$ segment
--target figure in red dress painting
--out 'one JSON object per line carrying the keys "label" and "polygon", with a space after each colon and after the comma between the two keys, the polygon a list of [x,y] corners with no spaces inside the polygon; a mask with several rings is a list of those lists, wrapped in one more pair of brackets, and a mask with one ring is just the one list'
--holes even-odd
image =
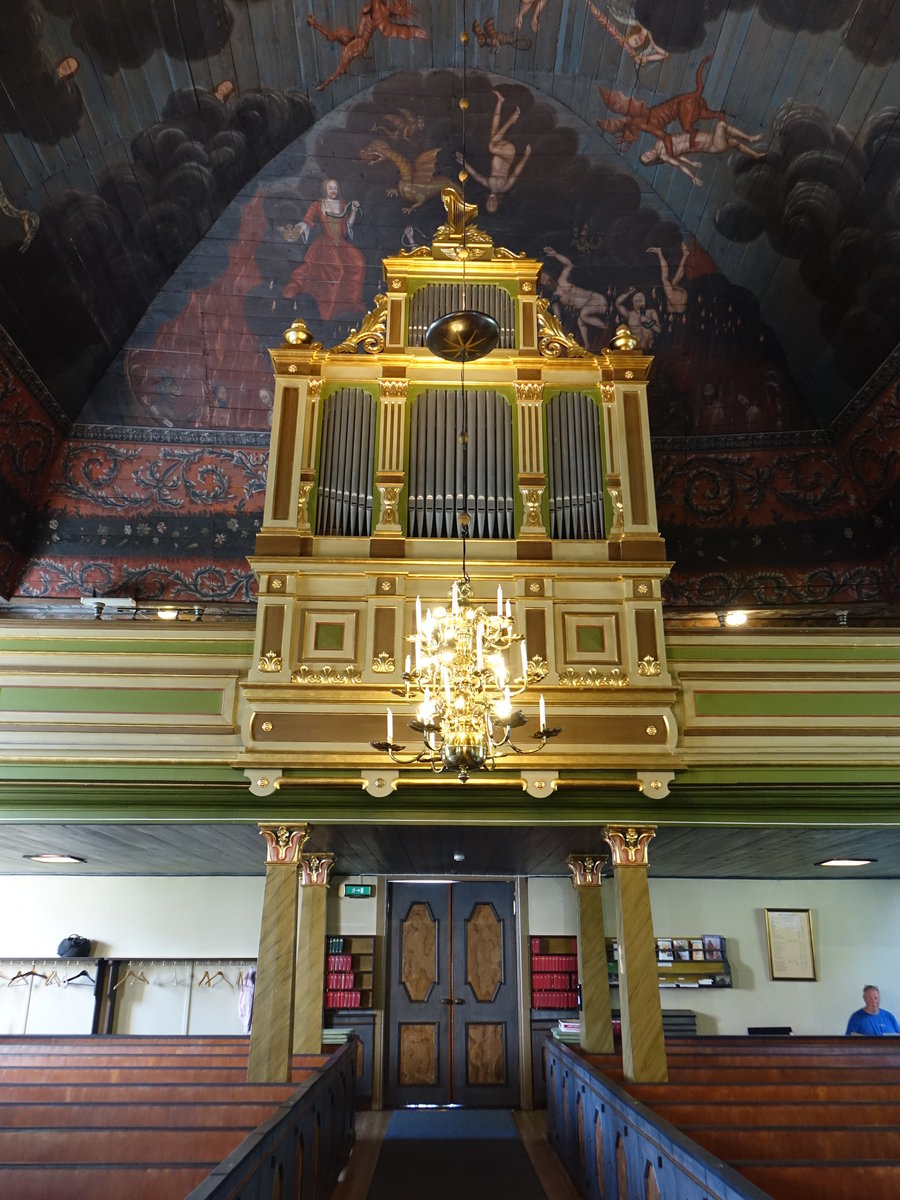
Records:
{"label": "figure in red dress painting", "polygon": [[302,221],[294,225],[279,226],[279,231],[286,241],[312,242],[303,262],[294,270],[282,293],[289,299],[301,293],[313,296],[323,320],[331,320],[341,314],[365,311],[362,294],[366,263],[363,253],[352,244],[353,227],[359,216],[360,206],[358,201],[343,202],[338,180],[328,179],[323,182],[321,198],[310,205]]}

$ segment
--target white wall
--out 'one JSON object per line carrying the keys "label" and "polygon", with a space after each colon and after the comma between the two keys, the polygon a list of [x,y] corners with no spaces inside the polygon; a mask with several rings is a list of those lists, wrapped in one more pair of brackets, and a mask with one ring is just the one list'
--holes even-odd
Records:
{"label": "white wall", "polygon": [[[711,933],[724,935],[733,979],[733,989],[664,989],[660,995],[665,1009],[689,1009],[698,1013],[698,1033],[709,1035],[746,1034],[748,1026],[787,1025],[797,1034],[843,1034],[850,1012],[861,1006],[862,985],[871,982],[880,986],[883,1006],[900,1016],[900,883],[893,881],[652,880],[649,892],[656,936],[694,936]],[[818,976],[817,982],[787,982],[770,980],[764,914],[765,909],[811,909]],[[529,933],[574,933],[576,917],[576,892],[567,878],[529,880]],[[615,884],[603,883],[605,935],[616,936]],[[613,992],[614,1007],[619,993]]]}
{"label": "white wall", "polygon": [[117,958],[257,957],[264,885],[263,877],[41,877],[31,876],[0,876],[0,910],[6,917],[0,924],[0,957],[54,957],[60,940],[71,933],[92,938],[95,955]]}
{"label": "white wall", "polygon": [[[900,883],[889,881],[828,881],[652,880],[650,887],[655,932],[660,936],[691,936],[715,932],[725,937],[735,987],[729,990],[664,990],[663,1007],[692,1009],[698,1013],[698,1032],[705,1034],[743,1034],[751,1025],[790,1025],[797,1034],[843,1033],[849,1013],[861,1005],[861,987],[870,981],[880,986],[884,1006],[900,1015]],[[121,958],[256,958],[265,881],[261,878],[132,878],[0,876],[0,957],[52,957],[61,938],[75,932],[93,938],[97,955]],[[811,909],[819,980],[807,983],[772,982],[769,977],[764,916],[765,907]],[[575,892],[568,877],[530,879],[528,890],[529,934],[575,933],[576,926]],[[329,893],[329,932],[375,933],[376,902],[337,899],[335,881]],[[614,884],[604,883],[605,934],[614,937],[616,920]]]}

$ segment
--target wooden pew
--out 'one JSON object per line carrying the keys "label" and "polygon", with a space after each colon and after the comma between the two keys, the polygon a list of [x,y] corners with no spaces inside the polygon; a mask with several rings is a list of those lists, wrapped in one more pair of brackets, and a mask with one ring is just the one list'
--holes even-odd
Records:
{"label": "wooden pew", "polygon": [[66,1163],[26,1164],[0,1164],[0,1194],[13,1200],[66,1200],[95,1200],[99,1197],[126,1197],[130,1200],[185,1200],[186,1195],[205,1180],[218,1163],[212,1162],[199,1162],[189,1165],[164,1162],[150,1164],[136,1163],[111,1166],[103,1162],[82,1163],[77,1169]]}
{"label": "wooden pew", "polygon": [[[177,1100],[166,1103],[143,1103],[130,1099],[118,1102],[102,1101],[66,1102],[64,1114],[66,1127],[74,1129],[145,1126],[161,1128],[168,1127],[177,1128],[202,1125],[218,1128],[254,1128],[270,1116],[276,1104],[287,1096],[265,1102],[247,1102],[243,1100],[221,1101],[217,1094],[207,1102],[193,1103]],[[0,1130],[57,1126],[60,1121],[60,1103],[30,1102],[5,1102],[0,1089]]]}
{"label": "wooden pew", "polygon": [[900,1126],[860,1126],[855,1128],[802,1126],[781,1127],[769,1125],[750,1128],[739,1128],[721,1125],[679,1126],[682,1132],[716,1156],[731,1163],[756,1159],[776,1160],[859,1161],[900,1160]]}
{"label": "wooden pew", "polygon": [[290,1084],[250,1084],[246,1082],[248,1038],[42,1037],[0,1038],[0,1195],[21,1200],[47,1200],[65,1193],[67,1200],[96,1200],[97,1195],[120,1194],[134,1200],[181,1200],[244,1145],[252,1145],[255,1130],[269,1127],[277,1114],[295,1112],[278,1106],[299,1095],[298,1085],[311,1086],[332,1057],[327,1054],[294,1056]]}
{"label": "wooden pew", "polygon": [[654,1100],[650,1106],[656,1114],[680,1128],[688,1126],[726,1124],[735,1126],[782,1125],[814,1125],[819,1126],[840,1125],[853,1128],[857,1125],[875,1125],[900,1126],[900,1098],[896,1102],[877,1103],[866,1099],[840,1102],[800,1100],[789,1102],[765,1101],[755,1099],[698,1103],[679,1099],[671,1101]]}
{"label": "wooden pew", "polygon": [[0,1129],[0,1164],[66,1162],[73,1164],[100,1161],[110,1164],[161,1161],[191,1163],[199,1161],[218,1163],[240,1143],[253,1127],[220,1130],[202,1127],[177,1129],[139,1128],[93,1128],[87,1136],[84,1130],[58,1127]]}
{"label": "wooden pew", "polygon": [[811,1161],[787,1163],[753,1160],[731,1164],[745,1177],[777,1200],[894,1200],[900,1193],[900,1161],[875,1163],[849,1160],[825,1163]]}
{"label": "wooden pew", "polygon": [[[900,1053],[896,1042],[877,1039],[710,1039],[667,1047],[669,1082],[665,1084],[620,1083],[630,1095],[778,1200],[891,1200],[900,1195]],[[588,1056],[604,1073],[622,1079],[615,1067],[608,1071],[610,1056]]]}

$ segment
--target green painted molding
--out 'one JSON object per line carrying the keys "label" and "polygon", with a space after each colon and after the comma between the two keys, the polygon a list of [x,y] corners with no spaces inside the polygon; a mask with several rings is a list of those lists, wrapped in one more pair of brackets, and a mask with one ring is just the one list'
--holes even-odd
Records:
{"label": "green painted molding", "polygon": [[692,695],[694,712],[697,717],[771,718],[780,717],[805,718],[900,718],[900,691],[886,692],[864,689],[826,688],[827,681],[822,679],[817,689],[799,690],[794,688],[779,690],[697,690]]}
{"label": "green painted molding", "polygon": [[43,655],[56,654],[69,658],[78,654],[178,656],[193,655],[208,656],[222,656],[251,659],[254,646],[254,637],[221,635],[208,639],[174,639],[155,636],[105,637],[101,635],[82,637],[75,636],[74,632],[68,636],[26,635],[5,636],[0,631],[0,654],[31,653]]}
{"label": "green painted molding", "polygon": [[760,639],[738,644],[733,640],[723,639],[720,644],[697,643],[689,639],[683,642],[666,641],[666,653],[670,663],[687,666],[691,663],[768,662],[802,663],[807,662],[822,664],[832,662],[869,664],[882,661],[891,663],[900,662],[900,637],[893,644],[880,637],[871,644],[814,640],[811,636],[809,640],[787,643]]}
{"label": "green painted molding", "polygon": [[242,772],[223,765],[172,764],[144,765],[78,762],[58,764],[0,764],[0,786],[22,783],[58,786],[69,784],[101,785],[109,783],[126,786],[145,782],[163,785],[184,783],[223,784],[238,782],[246,788],[246,779]]}
{"label": "green painted molding", "polygon": [[208,716],[222,715],[226,689],[220,684],[202,688],[176,688],[164,686],[130,687],[97,686],[76,687],[47,684],[42,686],[0,685],[0,713],[40,712],[44,714],[73,713],[96,715],[108,714]]}
{"label": "green painted molding", "polygon": [[884,781],[780,782],[697,782],[701,772],[689,772],[662,801],[625,789],[571,786],[538,801],[518,789],[473,785],[411,786],[383,799],[362,793],[357,779],[332,787],[311,780],[308,789],[294,784],[266,798],[253,797],[241,772],[230,770],[170,768],[115,779],[107,767],[105,779],[98,779],[96,770],[86,765],[78,772],[70,770],[68,780],[39,778],[0,781],[0,822],[252,822],[276,820],[368,825],[379,824],[563,825],[597,827],[606,823],[777,826],[792,824],[841,827],[864,824],[900,826],[900,771]]}
{"label": "green painted molding", "polygon": [[869,766],[862,762],[853,761],[841,766],[789,765],[782,764],[753,767],[744,765],[692,768],[678,772],[672,785],[672,789],[713,786],[728,787],[739,785],[765,785],[786,786],[822,784],[840,786],[874,785],[891,784],[900,788],[900,766]]}

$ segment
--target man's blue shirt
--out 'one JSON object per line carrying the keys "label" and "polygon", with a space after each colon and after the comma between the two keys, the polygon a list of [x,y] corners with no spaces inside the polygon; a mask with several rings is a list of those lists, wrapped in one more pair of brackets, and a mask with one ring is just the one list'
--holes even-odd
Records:
{"label": "man's blue shirt", "polygon": [[876,1014],[869,1014],[863,1008],[853,1013],[849,1019],[846,1031],[846,1035],[856,1034],[866,1036],[883,1036],[893,1034],[900,1034],[900,1025],[894,1015],[885,1009],[880,1009]]}

